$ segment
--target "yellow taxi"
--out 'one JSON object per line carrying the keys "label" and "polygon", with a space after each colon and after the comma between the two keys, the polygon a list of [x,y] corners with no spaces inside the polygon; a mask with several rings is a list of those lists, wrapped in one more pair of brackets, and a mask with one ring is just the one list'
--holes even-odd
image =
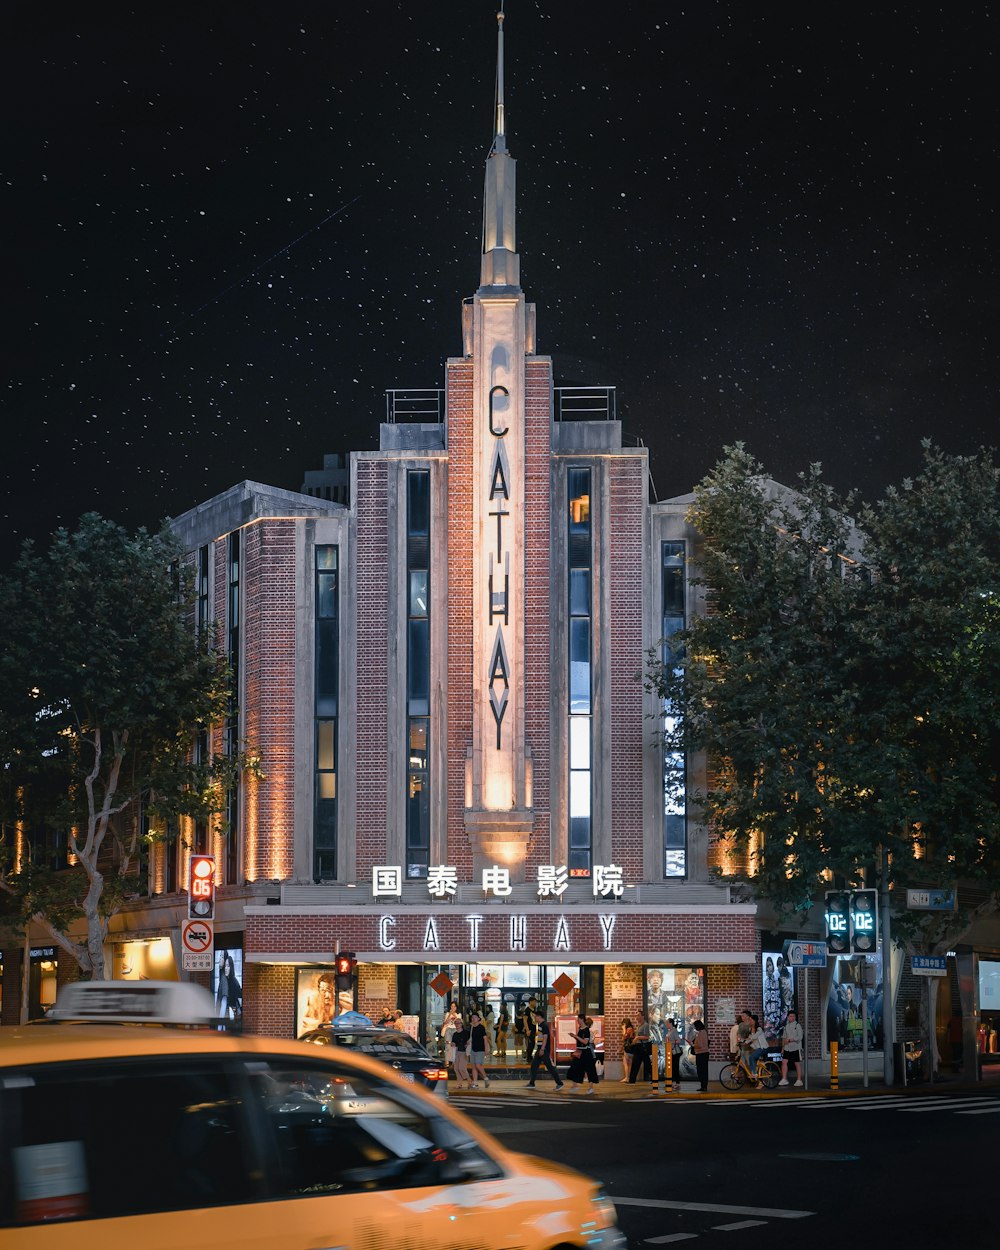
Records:
{"label": "yellow taxi", "polygon": [[[0,1244],[6,1250],[280,1250],[558,1250],[625,1247],[613,1206],[595,1182],[558,1164],[511,1152],[440,1098],[401,1078],[385,1065],[349,1050],[218,1031],[212,996],[189,983],[89,982],[65,988],[46,1023],[0,1030]],[[345,1083],[371,1100],[378,1113],[346,1112],[337,1092]],[[203,1027],[135,1027],[181,1023]]]}

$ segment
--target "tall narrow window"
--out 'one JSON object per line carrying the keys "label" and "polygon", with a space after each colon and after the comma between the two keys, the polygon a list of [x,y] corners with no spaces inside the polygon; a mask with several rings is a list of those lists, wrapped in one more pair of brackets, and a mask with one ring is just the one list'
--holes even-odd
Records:
{"label": "tall narrow window", "polygon": [[209,545],[203,545],[198,549],[196,578],[197,604],[196,625],[199,635],[203,634],[208,627],[210,619],[209,606]]}
{"label": "tall narrow window", "polygon": [[337,761],[339,668],[339,552],[337,546],[323,545],[315,548],[315,669],[316,679],[315,702],[315,799],[313,841],[313,876],[316,881],[333,880],[337,877]]}
{"label": "tall narrow window", "polygon": [[[668,878],[684,877],[687,871],[686,818],[686,759],[682,752],[667,750],[664,755],[664,875]],[[662,542],[661,547],[661,617],[662,657],[665,663],[670,661],[669,639],[685,626],[686,588],[685,546],[683,542]],[[676,727],[677,719],[673,705],[666,699],[663,710],[664,728],[668,732]]]}
{"label": "tall narrow window", "polygon": [[429,567],[430,535],[430,476],[427,470],[407,472],[407,675],[407,730],[406,868],[407,878],[425,878],[428,872],[430,853],[429,733],[430,669],[430,590]]}
{"label": "tall narrow window", "polygon": [[592,725],[592,543],[591,520],[591,470],[571,467],[568,471],[568,590],[569,612],[568,661],[569,798],[568,865],[571,876],[586,877],[591,874],[593,836],[592,813],[592,763],[591,759]]}
{"label": "tall narrow window", "polygon": [[[239,749],[239,703],[241,616],[240,604],[241,550],[240,531],[236,530],[229,535],[227,547],[227,658],[232,678],[229,711],[225,728],[225,751],[233,756]],[[225,881],[230,884],[238,883],[238,862],[240,785],[237,777],[227,792],[225,839]]]}

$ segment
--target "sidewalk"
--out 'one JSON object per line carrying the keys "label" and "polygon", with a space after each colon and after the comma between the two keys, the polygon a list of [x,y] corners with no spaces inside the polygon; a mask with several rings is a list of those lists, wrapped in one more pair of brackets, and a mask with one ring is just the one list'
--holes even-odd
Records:
{"label": "sidewalk", "polygon": [[493,1096],[555,1099],[573,1101],[598,1098],[615,1101],[645,1101],[652,1095],[668,1100],[682,1099],[696,1101],[707,1098],[746,1099],[796,1099],[819,1096],[846,1097],[885,1095],[905,1096],[983,1090],[984,1083],[969,1083],[956,1076],[945,1074],[935,1081],[886,1086],[881,1071],[869,1073],[869,1085],[864,1087],[862,1073],[841,1073],[838,1090],[831,1089],[828,1072],[820,1079],[813,1075],[808,1088],[791,1085],[770,1090],[745,1088],[734,1091],[725,1090],[717,1080],[710,1080],[708,1091],[702,1094],[695,1082],[683,1080],[678,1091],[667,1085],[641,1081],[631,1084],[620,1079],[601,1080],[593,1094],[573,1092],[563,1073],[564,1087],[559,1091],[547,1074],[540,1075],[534,1089],[527,1086],[528,1072],[514,1069],[490,1074],[488,1087],[462,1090],[454,1079],[449,1080],[449,1094],[488,1099]]}

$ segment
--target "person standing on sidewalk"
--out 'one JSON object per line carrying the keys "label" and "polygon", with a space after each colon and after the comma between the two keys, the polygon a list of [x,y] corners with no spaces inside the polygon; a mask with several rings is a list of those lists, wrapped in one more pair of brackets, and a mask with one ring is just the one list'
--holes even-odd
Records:
{"label": "person standing on sidewalk", "polygon": [[460,1016],[452,1038],[453,1060],[458,1089],[467,1088],[469,1083],[468,1058],[471,1041],[471,1034],[463,1019]]}
{"label": "person standing on sidewalk", "polygon": [[663,1040],[661,1053],[665,1054],[666,1048],[670,1047],[671,1059],[671,1088],[676,1091],[680,1089],[680,1063],[683,1052],[683,1040],[677,1028],[676,1019],[668,1017],[663,1027]]}
{"label": "person standing on sidewalk", "polygon": [[527,1088],[534,1088],[539,1066],[543,1065],[555,1081],[557,1090],[563,1089],[563,1083],[553,1062],[554,1040],[551,1028],[542,1011],[536,1010],[534,1014],[535,1030],[535,1043],[531,1063]]}
{"label": "person standing on sidewalk", "polygon": [[709,1052],[708,1030],[700,1018],[692,1023],[693,1032],[692,1049],[694,1054],[699,1084],[699,1092],[708,1092]]}
{"label": "person standing on sidewalk", "polygon": [[485,1065],[486,1054],[489,1043],[489,1033],[486,1025],[478,1014],[474,1013],[471,1018],[470,1041],[470,1048],[472,1088],[477,1089],[480,1076],[485,1088],[489,1088],[489,1081],[486,1074]]}
{"label": "person standing on sidewalk", "polygon": [[781,1078],[779,1085],[788,1086],[788,1069],[790,1063],[794,1065],[797,1078],[793,1084],[797,1087],[803,1087],[803,1065],[804,1035],[802,1025],[797,1022],[797,1013],[793,1010],[789,1010],[784,1026],[782,1039]]}

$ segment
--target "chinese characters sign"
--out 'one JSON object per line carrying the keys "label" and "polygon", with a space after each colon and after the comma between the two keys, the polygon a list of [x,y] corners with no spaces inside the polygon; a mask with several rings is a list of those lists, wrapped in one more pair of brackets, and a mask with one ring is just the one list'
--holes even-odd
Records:
{"label": "chinese characters sign", "polygon": [[[592,879],[594,897],[622,898],[625,886],[623,870],[619,865],[595,865]],[[537,869],[537,894],[539,898],[561,898],[568,886],[568,868],[564,865],[540,865]],[[374,897],[401,898],[403,881],[402,866],[382,866],[372,868],[372,892]],[[456,895],[459,883],[457,868],[444,865],[430,865],[426,879],[428,894],[439,899]],[[509,869],[495,865],[481,869],[481,889],[485,895],[500,898],[508,898],[513,892]]]}

